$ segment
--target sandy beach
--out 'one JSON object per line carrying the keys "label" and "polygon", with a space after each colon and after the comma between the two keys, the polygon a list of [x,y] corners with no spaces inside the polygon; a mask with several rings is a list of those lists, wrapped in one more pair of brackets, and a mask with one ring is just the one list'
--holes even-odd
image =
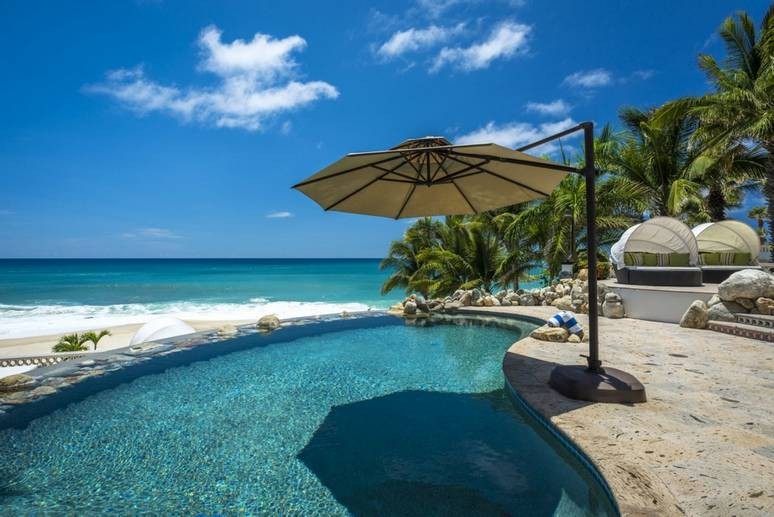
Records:
{"label": "sandy beach", "polygon": [[[29,337],[6,339],[0,340],[0,358],[6,358],[50,354],[53,346],[57,343],[62,334],[55,334]],[[107,327],[112,335],[104,337],[99,343],[99,351],[114,349],[127,346],[132,337],[143,324],[132,324],[111,327]],[[225,325],[239,325],[249,323],[253,320],[232,321],[216,320],[189,320],[185,321],[197,331],[212,329]],[[106,327],[102,327],[89,330],[101,331]]]}

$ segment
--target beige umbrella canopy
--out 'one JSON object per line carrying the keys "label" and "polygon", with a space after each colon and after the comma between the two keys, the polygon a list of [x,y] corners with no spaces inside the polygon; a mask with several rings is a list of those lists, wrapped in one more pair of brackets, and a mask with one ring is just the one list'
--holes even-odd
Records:
{"label": "beige umbrella canopy", "polygon": [[293,187],[311,198],[326,210],[399,218],[445,215],[474,214],[548,196],[568,172],[577,172],[575,168],[561,165],[495,144],[453,145],[443,137],[426,137],[408,140],[389,150],[349,154]]}

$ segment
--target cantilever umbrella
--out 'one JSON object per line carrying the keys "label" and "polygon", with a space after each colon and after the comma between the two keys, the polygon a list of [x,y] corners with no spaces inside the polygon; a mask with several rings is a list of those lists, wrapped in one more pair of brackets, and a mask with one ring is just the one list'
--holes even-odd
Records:
{"label": "cantilever umbrella", "polygon": [[[571,397],[595,401],[618,402],[640,402],[645,400],[644,388],[635,378],[625,372],[611,368],[602,368],[598,353],[596,265],[595,209],[594,190],[595,176],[593,142],[593,123],[586,122],[515,150],[491,143],[466,145],[455,145],[441,137],[428,137],[408,140],[388,150],[349,154],[293,187],[304,193],[326,210],[399,218],[444,215],[475,214],[548,196],[568,172],[586,176],[589,256],[589,346],[588,367],[572,366],[559,366],[552,372],[551,383],[558,391]],[[578,131],[583,131],[585,136],[585,167],[581,169],[530,156],[522,152]]]}
{"label": "cantilever umbrella", "polygon": [[442,215],[474,214],[548,196],[568,172],[574,172],[573,168],[560,165],[494,144],[453,145],[443,137],[426,137],[406,141],[386,151],[349,154],[293,187],[315,200],[323,209],[396,218]]}

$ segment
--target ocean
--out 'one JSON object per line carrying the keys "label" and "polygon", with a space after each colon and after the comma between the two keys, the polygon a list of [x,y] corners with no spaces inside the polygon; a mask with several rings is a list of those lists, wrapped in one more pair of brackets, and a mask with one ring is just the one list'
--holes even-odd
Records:
{"label": "ocean", "polygon": [[385,296],[380,296],[380,287],[390,273],[378,270],[379,259],[136,259],[12,260],[0,260],[0,339],[24,337],[144,322],[164,314],[190,320],[255,320],[266,313],[289,317],[384,308],[403,298],[403,293],[396,290]]}

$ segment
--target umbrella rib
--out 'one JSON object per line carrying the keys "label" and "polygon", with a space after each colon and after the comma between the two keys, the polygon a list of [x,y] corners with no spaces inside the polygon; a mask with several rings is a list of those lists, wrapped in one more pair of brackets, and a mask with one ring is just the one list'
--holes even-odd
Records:
{"label": "umbrella rib", "polygon": [[413,195],[414,192],[416,188],[417,183],[413,183],[400,209],[395,217],[396,220],[400,218],[401,215],[407,204]]}
{"label": "umbrella rib", "polygon": [[397,168],[404,164],[402,163],[397,167],[393,168],[392,170],[388,169],[382,167],[377,165],[373,166],[376,169],[390,173],[401,177],[412,182],[416,182],[418,178],[414,178],[403,173],[397,172]]}
{"label": "umbrella rib", "polygon": [[[386,176],[394,173],[394,170],[386,170],[381,168],[378,170],[385,170],[385,172],[379,176],[371,180],[365,184],[354,191],[348,194],[331,205],[323,209],[327,211],[333,208],[354,195],[360,192],[371,185],[378,181],[382,179]],[[400,167],[403,163],[400,163],[393,168],[396,169]]]}
{"label": "umbrella rib", "polygon": [[[459,185],[455,182],[452,177],[449,181],[453,184],[459,193],[469,206],[473,210],[474,214],[478,214],[479,212],[473,205],[463,191]],[[448,172],[443,166],[443,161],[439,165],[439,169],[443,171],[446,178],[450,177]]]}
{"label": "umbrella rib", "polygon": [[469,153],[461,152],[451,149],[450,152],[459,156],[472,158],[487,159],[490,161],[496,161],[531,166],[541,168],[556,170],[560,170],[566,172],[578,173],[579,169],[574,167],[551,163],[546,163],[538,161],[534,161],[512,158],[502,157],[491,155],[485,155],[473,153]]}
{"label": "umbrella rib", "polygon": [[[319,178],[312,178],[294,185],[292,188],[296,189],[303,186],[336,177],[345,174],[369,167],[374,167],[380,170],[385,170],[375,166],[398,159],[402,159],[411,165],[411,162],[407,159],[406,155],[417,154],[417,152],[399,152],[398,156],[394,156],[366,164],[354,167]],[[402,163],[393,168],[393,172],[402,165]],[[385,151],[389,153],[393,151]]]}
{"label": "umbrella rib", "polygon": [[[448,156],[444,154],[442,158],[439,162],[436,171],[432,176],[430,180],[431,183],[435,181],[436,177],[439,175],[444,163],[445,163],[448,157]],[[443,171],[448,178],[449,173],[444,169]]]}
{"label": "umbrella rib", "polygon": [[[548,197],[550,194],[543,192],[522,183],[512,179],[506,177],[492,171],[484,168],[479,165],[475,167],[484,173],[491,175],[508,182],[538,194],[542,196]],[[467,165],[470,165],[466,162],[458,159],[452,156],[450,156],[451,159]]]}
{"label": "umbrella rib", "polygon": [[400,155],[387,158],[370,163],[354,167],[319,178],[313,178],[296,184],[291,188],[297,188],[321,181],[333,178],[345,174],[369,167],[392,161],[396,159],[404,158],[402,154],[398,154]]}
{"label": "umbrella rib", "polygon": [[480,174],[480,168],[483,165],[489,163],[489,160],[484,159],[483,161],[477,164],[471,164],[462,160],[446,155],[449,158],[459,163],[461,163],[467,166],[457,171],[452,173],[448,173],[446,177],[442,180],[450,179],[454,178],[455,179],[462,174],[467,172],[478,168],[479,172],[472,173],[474,174]]}

